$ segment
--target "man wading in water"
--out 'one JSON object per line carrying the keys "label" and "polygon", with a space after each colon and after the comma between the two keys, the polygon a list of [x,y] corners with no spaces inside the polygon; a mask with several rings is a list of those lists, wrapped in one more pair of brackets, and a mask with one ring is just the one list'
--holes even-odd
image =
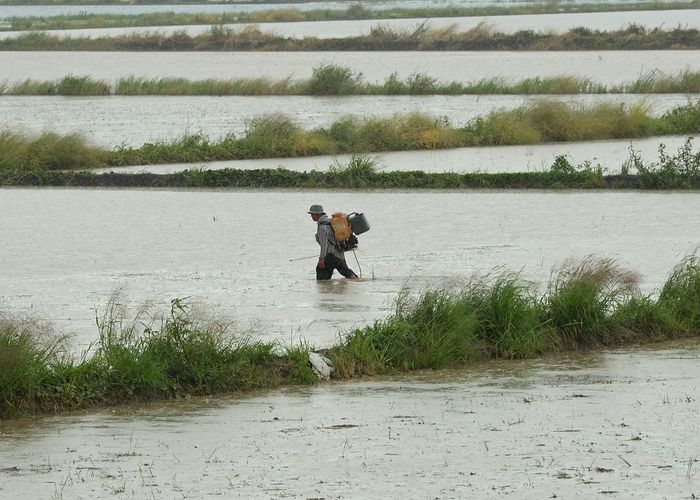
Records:
{"label": "man wading in water", "polygon": [[308,212],[317,224],[316,240],[320,247],[320,253],[318,263],[316,267],[316,280],[330,280],[336,268],[340,274],[349,279],[358,279],[358,277],[346,264],[343,252],[338,248],[333,229],[332,229],[329,218],[325,213],[321,205],[314,204],[310,208]]}

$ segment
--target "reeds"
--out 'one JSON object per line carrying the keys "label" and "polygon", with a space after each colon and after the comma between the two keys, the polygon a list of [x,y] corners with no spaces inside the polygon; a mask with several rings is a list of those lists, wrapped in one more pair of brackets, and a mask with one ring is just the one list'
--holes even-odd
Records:
{"label": "reeds", "polygon": [[672,75],[650,72],[629,83],[607,86],[589,79],[569,76],[558,76],[547,78],[533,78],[512,82],[499,78],[485,79],[470,83],[454,82],[440,82],[428,74],[416,73],[401,80],[395,72],[380,83],[366,82],[361,73],[356,73],[347,67],[331,64],[323,64],[313,68],[311,79],[294,81],[290,78],[279,80],[260,78],[190,80],[182,78],[159,78],[151,79],[132,76],[121,78],[112,84],[85,76],[68,76],[56,81],[40,81],[0,82],[0,95],[185,95],[189,96],[202,95],[229,96],[238,95],[484,95],[498,94],[527,95],[617,94],[622,93],[652,94],[665,93],[700,93],[700,73],[686,69]]}
{"label": "reeds", "polygon": [[42,32],[31,32],[15,37],[0,40],[0,50],[45,50],[135,51],[146,50],[173,51],[381,51],[522,50],[690,50],[700,48],[700,37],[697,29],[677,27],[672,30],[652,29],[631,25],[624,29],[612,31],[592,30],[580,27],[561,34],[529,31],[510,33],[498,33],[484,24],[464,32],[457,32],[454,28],[431,29],[426,23],[414,29],[394,30],[381,26],[375,27],[366,35],[342,38],[319,38],[315,37],[293,38],[264,32],[254,25],[248,25],[240,29],[213,26],[206,34],[189,35],[183,29],[167,35],[156,33],[136,33],[111,37],[61,37]]}
{"label": "reeds", "polygon": [[[340,335],[336,346],[321,351],[333,362],[335,379],[426,369],[464,366],[472,361],[499,358],[527,358],[566,350],[626,345],[700,335],[700,258],[690,254],[674,268],[657,296],[641,294],[637,286],[638,276],[609,259],[585,258],[580,262],[563,265],[540,295],[536,286],[514,273],[498,269],[453,287],[419,291],[405,287],[398,295],[394,312],[385,319]],[[129,318],[115,296],[97,321],[99,341],[77,360],[66,355],[64,338],[36,322],[0,316],[0,419],[28,413],[48,413],[135,401],[246,390],[290,384],[310,384],[317,380],[307,358],[314,347],[306,342],[287,346],[257,341],[251,332],[226,321],[207,319],[180,299],[172,300],[170,312],[160,319],[145,308]]]}

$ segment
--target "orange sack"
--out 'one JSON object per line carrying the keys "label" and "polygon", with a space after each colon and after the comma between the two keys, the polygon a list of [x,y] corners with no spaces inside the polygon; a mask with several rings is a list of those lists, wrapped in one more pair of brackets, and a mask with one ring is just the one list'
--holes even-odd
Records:
{"label": "orange sack", "polygon": [[346,214],[341,212],[336,212],[332,214],[331,221],[331,225],[333,229],[336,241],[345,241],[352,236],[352,230]]}

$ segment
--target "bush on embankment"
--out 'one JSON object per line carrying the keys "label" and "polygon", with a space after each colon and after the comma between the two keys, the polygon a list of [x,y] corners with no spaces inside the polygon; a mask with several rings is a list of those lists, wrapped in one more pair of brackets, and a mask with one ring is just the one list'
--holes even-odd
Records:
{"label": "bush on embankment", "polygon": [[242,138],[228,135],[215,142],[202,134],[187,134],[172,142],[147,143],[139,147],[120,146],[110,151],[92,146],[75,134],[63,138],[51,133],[45,133],[35,139],[8,132],[0,132],[0,170],[26,171],[191,162],[261,158],[298,157],[363,152],[426,150],[489,145],[509,145],[630,138],[674,134],[692,134],[700,131],[700,101],[675,108],[659,117],[651,116],[643,104],[627,106],[606,103],[590,106],[569,105],[558,101],[541,100],[510,111],[496,111],[470,121],[461,127],[455,127],[446,120],[415,113],[384,118],[369,117],[364,119],[342,118],[327,127],[304,130],[287,117],[279,115],[251,119]]}
{"label": "bush on embankment", "polygon": [[413,29],[395,30],[381,26],[372,27],[369,34],[350,37],[332,38],[305,37],[295,38],[264,32],[253,24],[237,30],[213,25],[207,34],[191,35],[183,30],[167,35],[156,33],[136,33],[111,37],[62,37],[39,31],[0,40],[0,50],[47,50],[132,51],[154,50],[163,51],[436,51],[529,50],[541,51],[562,50],[690,50],[700,48],[700,32],[696,29],[677,27],[671,30],[656,28],[650,29],[632,24],[622,30],[608,31],[593,30],[583,27],[574,28],[564,33],[538,32],[531,30],[508,33],[497,32],[483,23],[467,31],[459,32],[453,26],[434,30],[424,23]]}
{"label": "bush on embankment", "polygon": [[[405,288],[398,296],[395,312],[386,319],[341,335],[338,345],[322,351],[335,365],[334,378],[339,379],[413,370],[463,366],[474,360],[524,358],[575,349],[626,345],[700,335],[700,259],[692,254],[675,267],[657,297],[638,292],[636,274],[626,271],[610,260],[588,258],[579,263],[563,266],[542,294],[517,274],[506,272],[476,277],[457,288],[430,290],[416,294]],[[312,345],[280,346],[255,340],[250,334],[236,333],[229,323],[202,320],[181,301],[175,299],[169,315],[158,323],[141,314],[128,321],[114,299],[99,322],[99,341],[77,361],[66,354],[62,338],[49,336],[46,329],[35,323],[0,316],[0,418],[33,413],[48,413],[137,401],[245,390],[291,384],[308,384],[317,380],[307,360]]]}
{"label": "bush on embankment", "polygon": [[687,69],[671,75],[663,75],[656,72],[649,72],[632,82],[609,86],[595,82],[590,79],[571,76],[557,76],[545,78],[530,78],[514,82],[499,77],[484,79],[471,83],[453,82],[441,82],[425,73],[414,74],[400,80],[397,73],[390,74],[383,83],[371,83],[364,80],[363,75],[343,66],[331,64],[322,64],[313,68],[311,79],[294,81],[289,78],[277,81],[265,78],[256,78],[191,80],[183,78],[141,78],[133,76],[121,78],[114,84],[84,76],[70,75],[55,81],[26,80],[12,83],[0,83],[0,95],[130,95],[210,96],[313,95],[319,96],[336,95],[488,95],[493,94],[530,95],[612,94],[625,93],[648,94],[671,93],[700,93],[700,72],[694,72]]}

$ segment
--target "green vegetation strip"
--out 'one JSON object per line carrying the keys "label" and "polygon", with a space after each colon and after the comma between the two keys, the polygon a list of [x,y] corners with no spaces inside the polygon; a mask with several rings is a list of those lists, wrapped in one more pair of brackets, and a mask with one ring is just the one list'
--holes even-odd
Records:
{"label": "green vegetation strip", "polygon": [[[458,17],[500,15],[599,12],[691,9],[700,7],[700,1],[694,0],[689,2],[647,2],[611,4],[607,3],[591,3],[579,4],[552,2],[527,5],[467,7],[455,6],[439,8],[410,9],[406,8],[376,9],[366,9],[360,4],[354,4],[344,10],[321,9],[307,10],[284,8],[253,12],[201,13],[188,13],[160,12],[136,15],[98,14],[84,14],[43,17],[13,17],[9,19],[6,26],[0,27],[1,31],[41,30],[160,26],[187,25],[213,25],[243,23],[285,22],[388,19]],[[14,3],[2,0],[0,5]]]}
{"label": "green vegetation strip", "polygon": [[[528,358],[562,351],[637,344],[700,335],[700,258],[691,254],[673,269],[657,297],[639,293],[636,274],[624,270],[609,259],[587,259],[559,270],[542,295],[514,272],[474,278],[461,289],[431,289],[416,296],[405,289],[398,296],[395,312],[386,319],[340,336],[339,344],[322,352],[334,365],[333,379],[342,379],[415,370],[465,366],[474,361],[498,358]],[[27,319],[0,317],[0,418],[4,418],[149,400],[247,390],[297,384],[313,384],[317,379],[307,359],[314,347],[306,343],[282,346],[234,333],[228,324],[201,320],[180,300],[173,300],[170,314],[158,323],[141,315],[129,321],[120,311],[116,301],[111,301],[99,323],[99,338],[91,352],[76,358],[67,354],[64,338],[55,335],[49,327]]]}
{"label": "green vegetation strip", "polygon": [[465,32],[458,32],[453,26],[434,30],[424,24],[414,29],[399,31],[379,26],[372,28],[369,34],[352,37],[332,38],[319,38],[315,37],[295,38],[264,32],[254,25],[238,30],[215,26],[206,33],[191,36],[183,30],[167,35],[156,33],[136,33],[112,37],[62,37],[39,31],[0,40],[0,50],[121,51],[411,51],[435,51],[528,50],[532,51],[615,50],[687,50],[700,48],[700,31],[678,27],[671,30],[650,29],[633,24],[622,30],[610,31],[593,30],[583,27],[574,28],[565,33],[547,33],[528,30],[510,34],[497,32],[483,24]]}
{"label": "green vegetation strip", "polygon": [[615,104],[601,104],[590,106],[574,106],[555,101],[543,100],[508,111],[495,111],[484,117],[479,117],[460,127],[453,127],[447,121],[420,114],[397,115],[391,118],[341,119],[328,127],[304,131],[285,116],[268,116],[251,120],[243,137],[227,136],[218,141],[211,141],[201,134],[186,135],[173,142],[148,143],[136,148],[124,146],[111,150],[91,146],[79,134],[61,136],[45,132],[36,138],[10,132],[0,132],[0,171],[5,179],[19,173],[35,174],[47,171],[165,163],[186,163],[241,159],[295,157],[363,152],[426,150],[476,146],[532,144],[574,141],[615,139],[669,135],[691,135],[700,131],[700,101],[675,108],[658,117],[651,116],[642,103],[627,107]]}
{"label": "green vegetation strip", "polygon": [[341,95],[486,95],[493,94],[528,95],[617,94],[621,93],[644,94],[685,93],[700,93],[700,72],[683,70],[674,75],[664,75],[651,71],[632,82],[619,85],[607,86],[589,79],[570,76],[558,76],[547,78],[530,78],[511,83],[502,78],[483,79],[473,83],[450,82],[444,83],[424,73],[415,74],[401,80],[395,72],[382,83],[372,83],[365,81],[363,75],[343,66],[327,64],[314,67],[311,79],[295,81],[288,79],[273,81],[266,78],[218,80],[214,79],[194,81],[181,78],[162,78],[150,79],[131,76],[119,79],[114,85],[86,76],[68,76],[56,81],[44,81],[26,80],[18,82],[0,82],[0,95],[47,95],[80,96],[124,95],[219,96],[305,95],[316,96]]}

